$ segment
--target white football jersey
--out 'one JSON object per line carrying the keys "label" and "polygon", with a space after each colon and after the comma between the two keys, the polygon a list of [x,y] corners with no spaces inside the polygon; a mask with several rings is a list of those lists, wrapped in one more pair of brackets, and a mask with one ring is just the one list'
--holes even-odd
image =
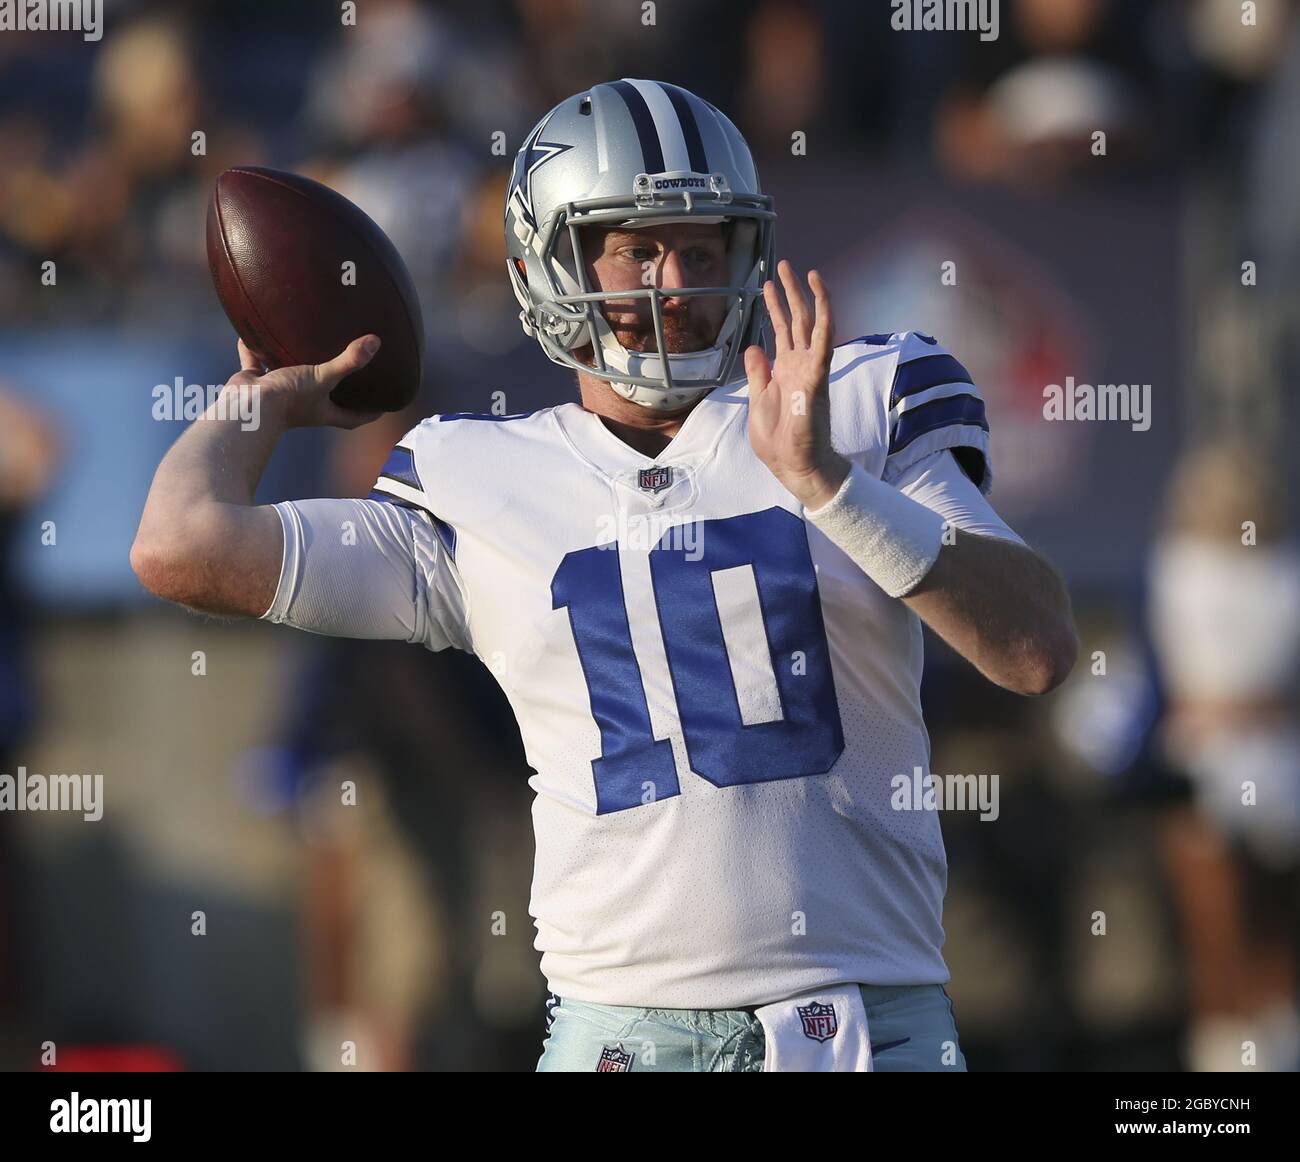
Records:
{"label": "white football jersey", "polygon": [[[728,1008],[763,1004],[836,983],[904,985],[946,982],[941,919],[947,864],[936,813],[891,809],[891,779],[928,769],[929,745],[919,700],[922,659],[921,623],[902,602],[888,597],[802,514],[801,507],[754,455],[747,438],[747,386],[719,387],[696,406],[666,450],[654,459],[635,451],[575,402],[520,416],[442,415],[425,420],[400,441],[372,497],[429,514],[415,548],[426,607],[409,625],[412,640],[473,651],[494,673],[516,714],[533,774],[536,863],[531,902],[544,973],[554,994],[593,1002],[665,1008]],[[989,487],[984,403],[962,366],[926,335],[868,336],[836,348],[831,381],[834,443],[870,472],[892,482],[937,450],[951,448],[983,491]]]}

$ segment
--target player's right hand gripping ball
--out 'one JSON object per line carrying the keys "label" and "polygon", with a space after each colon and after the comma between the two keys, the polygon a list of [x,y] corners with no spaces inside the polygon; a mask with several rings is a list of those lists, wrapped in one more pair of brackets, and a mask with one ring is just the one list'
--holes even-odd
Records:
{"label": "player's right hand gripping ball", "polygon": [[287,172],[251,166],[227,169],[216,181],[207,216],[207,252],[214,284],[225,311],[240,338],[273,368],[329,361],[359,336],[374,332],[383,343],[372,363],[343,380],[330,395],[341,406],[372,412],[401,410],[417,396],[425,346],[418,295],[402,258],[381,228],[348,199],[318,182]]}

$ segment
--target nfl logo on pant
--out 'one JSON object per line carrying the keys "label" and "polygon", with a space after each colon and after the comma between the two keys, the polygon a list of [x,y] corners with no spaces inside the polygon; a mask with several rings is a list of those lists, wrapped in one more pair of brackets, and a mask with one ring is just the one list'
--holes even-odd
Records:
{"label": "nfl logo on pant", "polygon": [[620,1043],[612,1047],[608,1046],[603,1048],[596,1070],[598,1072],[626,1072],[630,1071],[633,1059],[633,1055],[624,1050]]}
{"label": "nfl logo on pant", "polygon": [[836,1014],[832,1005],[813,1002],[808,1005],[797,1007],[805,1036],[819,1042],[828,1041],[836,1035],[838,1028]]}

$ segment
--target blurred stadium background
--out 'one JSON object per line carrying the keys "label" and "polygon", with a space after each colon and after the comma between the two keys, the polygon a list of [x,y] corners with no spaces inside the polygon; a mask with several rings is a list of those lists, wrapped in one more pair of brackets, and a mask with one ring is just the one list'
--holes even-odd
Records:
{"label": "blurred stadium background", "polygon": [[[1284,0],[1259,0],[1254,27],[1235,0],[1002,0],[1000,34],[891,32],[887,0],[658,0],[650,26],[639,0],[360,0],[354,29],[331,0],[107,2],[105,38],[0,32],[0,770],[104,775],[105,817],[0,813],[0,1066],[37,1068],[43,1042],[57,1044],[60,1065],[279,1070],[339,1068],[338,1042],[353,1039],[365,1069],[532,1069],[541,1047],[544,992],[526,909],[532,850],[527,773],[507,705],[472,658],[192,618],[143,594],[127,553],[151,473],[180,424],[153,418],[155,384],[221,384],[238,364],[202,253],[205,200],[219,171],[246,162],[301,170],[350,195],[390,233],[420,286],[430,343],[420,407],[352,434],[297,432],[278,451],[262,496],[364,495],[389,446],[418,415],[440,410],[528,410],[572,397],[573,383],[521,334],[502,267],[501,200],[511,158],[528,127],[557,100],[597,80],[641,75],[684,84],[727,111],[750,139],[779,210],[778,252],[828,275],[842,337],[913,327],[934,333],[968,365],[990,404],[999,511],[1068,575],[1084,650],[1068,686],[1042,701],[1003,695],[931,641],[925,691],[936,771],[1001,775],[1001,818],[947,817],[949,986],[972,1070],[1295,1070],[1300,1063],[1296,968],[1300,907],[1300,739],[1295,720],[1300,584],[1292,515],[1300,201],[1300,14]],[[1151,384],[1151,427],[1043,420],[1043,385],[1076,382]],[[338,807],[342,779],[357,781],[359,807]],[[1243,780],[1257,787],[1258,806],[1241,806]]]}

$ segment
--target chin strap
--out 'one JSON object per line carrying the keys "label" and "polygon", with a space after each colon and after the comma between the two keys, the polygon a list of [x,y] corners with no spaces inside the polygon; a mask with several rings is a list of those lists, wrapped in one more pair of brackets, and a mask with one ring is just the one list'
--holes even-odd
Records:
{"label": "chin strap", "polygon": [[610,385],[622,396],[630,401],[651,411],[671,411],[685,406],[711,391],[711,387],[682,388],[669,390],[661,387],[651,387],[610,380]]}
{"label": "chin strap", "polygon": [[[612,387],[622,396],[651,410],[669,410],[681,407],[708,393],[717,385],[669,387],[658,385],[638,385],[618,380],[617,373],[622,373],[639,377],[661,379],[665,377],[664,360],[658,352],[634,352],[621,345],[602,316],[597,316],[596,327]],[[720,373],[736,332],[736,315],[732,312],[725,321],[713,346],[700,351],[669,354],[666,360],[674,381],[683,380],[715,379]]]}
{"label": "chin strap", "polygon": [[[713,390],[712,386],[689,386],[673,387],[638,385],[610,378],[611,386],[621,395],[633,402],[651,410],[669,410],[684,406]],[[726,348],[715,346],[703,351],[668,355],[668,367],[675,379],[700,379],[717,377],[726,354]],[[658,378],[664,375],[663,359],[656,353],[636,353],[620,347],[618,352],[606,352],[606,361],[611,370],[643,377]]]}

